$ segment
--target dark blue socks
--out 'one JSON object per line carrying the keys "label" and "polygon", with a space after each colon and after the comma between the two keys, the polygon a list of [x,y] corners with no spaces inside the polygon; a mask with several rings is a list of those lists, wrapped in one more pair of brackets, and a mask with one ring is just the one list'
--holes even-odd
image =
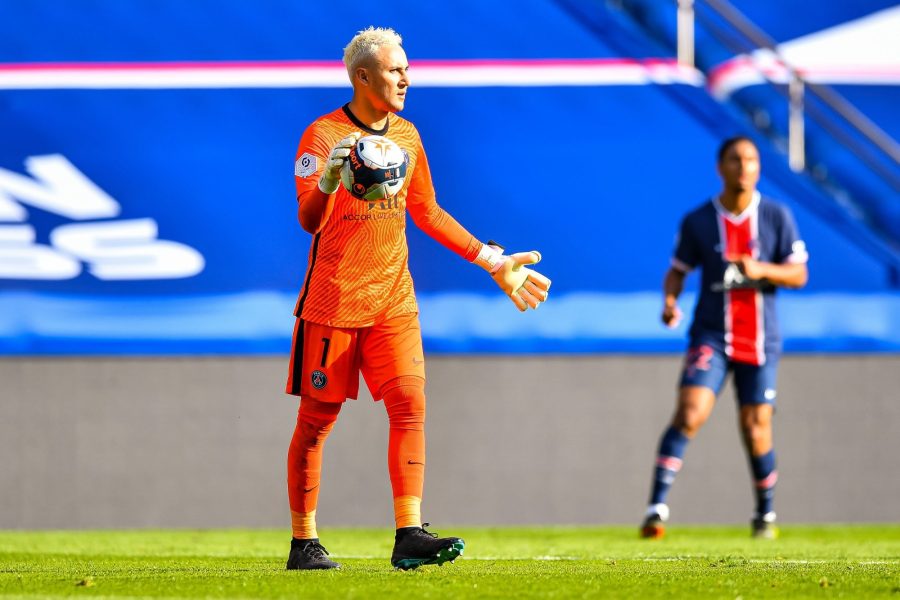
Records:
{"label": "dark blue socks", "polygon": [[682,465],[682,458],[689,439],[677,429],[670,426],[664,433],[661,440],[657,459],[653,486],[650,500],[650,504],[665,503],[666,497],[678,471]]}
{"label": "dark blue socks", "polygon": [[774,495],[774,490],[777,479],[777,475],[775,454],[774,450],[771,450],[762,456],[750,456],[750,464],[754,479],[757,503],[757,512],[760,517],[772,511]]}

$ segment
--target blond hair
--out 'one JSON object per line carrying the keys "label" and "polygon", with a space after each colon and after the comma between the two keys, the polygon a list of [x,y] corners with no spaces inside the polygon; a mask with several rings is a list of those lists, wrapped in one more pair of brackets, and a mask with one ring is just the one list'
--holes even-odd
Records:
{"label": "blond hair", "polygon": [[361,64],[373,58],[380,47],[393,45],[402,46],[402,37],[392,29],[371,26],[366,29],[358,32],[344,49],[343,60],[352,81],[353,75],[353,70]]}

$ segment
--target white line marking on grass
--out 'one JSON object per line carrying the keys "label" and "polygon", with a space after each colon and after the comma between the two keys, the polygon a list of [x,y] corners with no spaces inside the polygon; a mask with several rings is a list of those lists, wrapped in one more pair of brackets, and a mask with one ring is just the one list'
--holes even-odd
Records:
{"label": "white line marking on grass", "polygon": [[629,558],[608,558],[599,560],[634,560],[648,562],[672,562],[688,560],[710,560],[714,561],[723,560],[738,560],[750,563],[767,564],[767,563],[786,564],[823,564],[847,561],[854,562],[859,565],[887,565],[900,564],[900,560],[877,560],[851,561],[848,559],[814,559],[750,558],[745,559],[740,557],[716,557],[705,555],[701,556],[663,557],[648,557],[628,559]]}
{"label": "white line marking on grass", "polygon": [[[525,557],[484,556],[470,556],[462,555],[460,559],[483,561],[496,561],[500,560],[513,561],[566,561],[589,560],[583,557],[565,556],[547,556]],[[384,556],[345,555],[333,554],[335,559],[356,559],[367,560],[384,559]],[[595,559],[598,560],[608,560],[606,559]]]}
{"label": "white line marking on grass", "polygon": [[[847,561],[843,559],[743,559],[739,557],[686,556],[680,557],[645,557],[639,558],[605,557],[555,556],[550,555],[527,557],[489,556],[468,556],[462,555],[460,559],[478,561],[574,561],[589,560],[611,562],[609,561],[667,562],[679,562],[691,560],[708,560],[716,562],[720,560],[732,560],[758,564],[821,564],[850,562],[857,565],[900,565],[900,560],[881,560]],[[376,560],[385,559],[385,556],[360,555],[347,555],[333,554],[334,558],[338,559],[365,560]]]}

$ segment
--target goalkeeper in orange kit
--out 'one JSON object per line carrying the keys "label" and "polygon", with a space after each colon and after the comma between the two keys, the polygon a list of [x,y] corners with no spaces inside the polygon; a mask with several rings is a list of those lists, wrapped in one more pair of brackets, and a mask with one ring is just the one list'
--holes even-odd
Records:
{"label": "goalkeeper in orange kit", "polygon": [[[405,228],[407,211],[420,229],[455,253],[485,269],[521,312],[536,307],[546,299],[551,280],[525,266],[541,260],[537,250],[506,256],[498,245],[481,243],[437,204],[426,156],[416,127],[395,114],[403,109],[409,84],[407,59],[399,36],[392,29],[370,28],[357,34],[344,50],[344,59],[353,87],[352,99],[344,106],[315,120],[302,135],[295,163],[299,222],[313,236],[306,273],[295,311],[296,323],[286,392],[301,397],[297,423],[288,454],[288,487],[293,533],[287,569],[327,569],[339,567],[328,555],[318,538],[315,519],[320,480],[323,446],[345,400],[357,398],[360,371],[375,401],[383,399],[389,420],[388,464],[394,500],[396,533],[391,565],[402,570],[451,561],[464,552],[464,541],[454,537],[441,538],[424,529],[420,511],[425,470],[425,367],[417,305],[409,269]],[[380,201],[359,201],[340,185],[338,173],[360,135],[384,135],[398,144],[408,155],[407,173],[403,188],[395,197]]]}

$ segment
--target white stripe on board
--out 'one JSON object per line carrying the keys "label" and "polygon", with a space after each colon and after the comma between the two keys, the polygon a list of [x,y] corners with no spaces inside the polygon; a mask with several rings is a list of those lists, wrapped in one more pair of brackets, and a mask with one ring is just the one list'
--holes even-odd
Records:
{"label": "white stripe on board", "polygon": [[[313,88],[350,87],[347,73],[342,62],[282,62],[90,63],[32,63],[0,64],[0,89],[177,89],[200,88]],[[697,70],[668,59],[613,59],[539,60],[514,60],[422,61],[411,64],[410,75],[414,87],[509,87],[680,84],[700,86],[704,83],[704,76]]]}

